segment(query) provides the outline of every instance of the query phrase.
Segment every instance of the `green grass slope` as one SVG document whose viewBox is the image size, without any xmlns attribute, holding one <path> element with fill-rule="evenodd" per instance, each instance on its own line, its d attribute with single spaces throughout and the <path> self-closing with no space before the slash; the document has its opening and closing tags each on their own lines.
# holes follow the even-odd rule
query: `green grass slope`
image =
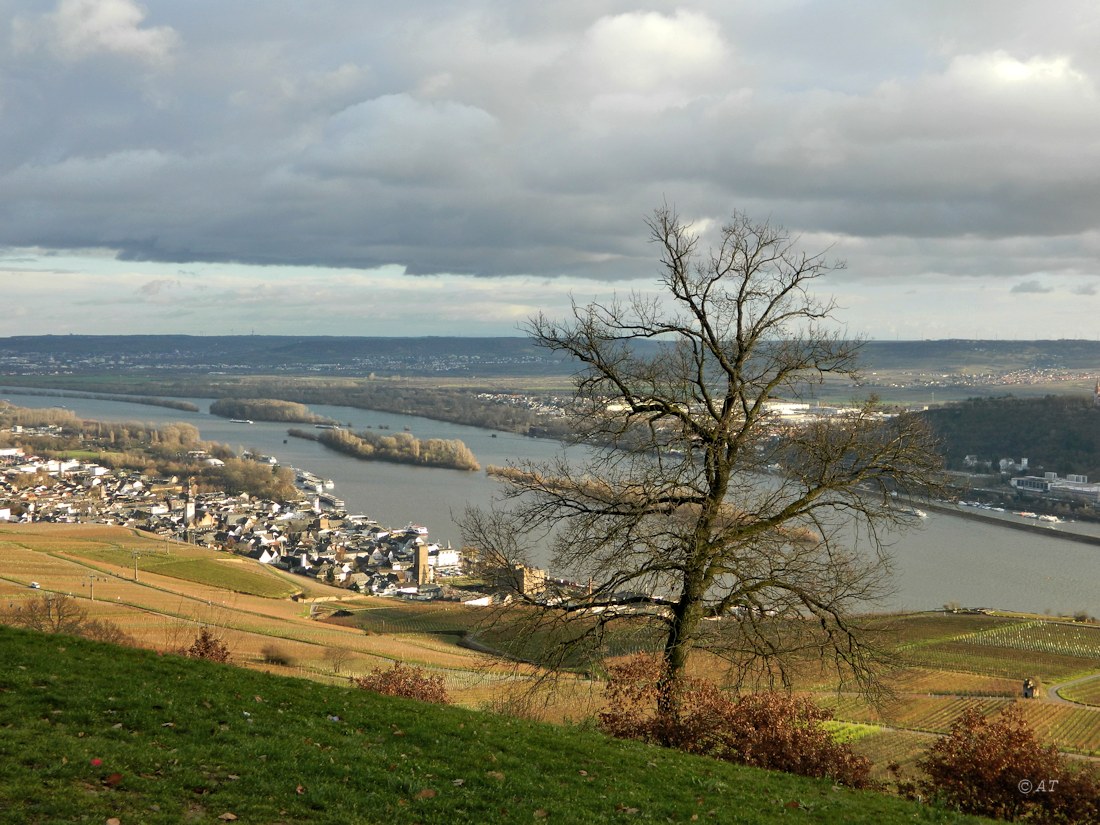
<svg viewBox="0 0 1100 825">
<path fill-rule="evenodd" d="M 179 823 L 316 823 L 661 822 L 784 823 L 956 823 L 981 821 L 877 794 L 852 792 L 829 783 L 743 768 L 632 743 L 614 741 L 589 731 L 534 724 L 451 707 L 439 707 L 153 653 L 0 627 L 0 823 Z"/>
</svg>

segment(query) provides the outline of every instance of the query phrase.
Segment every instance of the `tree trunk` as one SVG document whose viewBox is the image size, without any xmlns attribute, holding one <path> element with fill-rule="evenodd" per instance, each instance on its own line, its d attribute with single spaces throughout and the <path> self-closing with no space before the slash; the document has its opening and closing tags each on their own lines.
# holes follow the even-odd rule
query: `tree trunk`
<svg viewBox="0 0 1100 825">
<path fill-rule="evenodd" d="M 683 683 L 686 677 L 686 669 L 689 655 L 694 644 L 699 617 L 699 600 L 689 585 L 673 610 L 673 616 L 668 632 L 663 653 L 661 681 L 658 686 L 657 715 L 666 722 L 665 729 L 670 731 L 680 715 Z"/>
</svg>

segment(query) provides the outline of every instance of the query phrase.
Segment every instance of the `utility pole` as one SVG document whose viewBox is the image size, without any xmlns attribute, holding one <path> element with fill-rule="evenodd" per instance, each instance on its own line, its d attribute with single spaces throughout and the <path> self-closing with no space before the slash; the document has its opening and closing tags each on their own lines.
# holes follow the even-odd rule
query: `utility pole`
<svg viewBox="0 0 1100 825">
<path fill-rule="evenodd" d="M 138 580 L 138 559 L 140 558 L 140 554 L 134 551 L 132 554 L 134 562 L 134 581 L 137 582 Z"/>
</svg>

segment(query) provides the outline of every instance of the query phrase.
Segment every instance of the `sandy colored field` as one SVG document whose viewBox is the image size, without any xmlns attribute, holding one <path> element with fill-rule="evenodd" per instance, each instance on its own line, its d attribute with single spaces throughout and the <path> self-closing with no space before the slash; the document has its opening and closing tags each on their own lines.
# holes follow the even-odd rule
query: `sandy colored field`
<svg viewBox="0 0 1100 825">
<path fill-rule="evenodd" d="M 458 699 L 473 704 L 492 701 L 503 692 L 512 667 L 428 634 L 382 634 L 316 621 L 311 614 L 341 607 L 364 608 L 388 603 L 286 574 L 286 579 L 309 597 L 300 601 L 235 593 L 210 585 L 169 576 L 139 568 L 136 582 L 132 565 L 111 563 L 102 558 L 105 549 L 146 555 L 172 553 L 233 567 L 261 567 L 251 560 L 175 543 L 166 551 L 163 540 L 151 539 L 117 526 L 0 525 L 0 607 L 8 607 L 46 592 L 64 593 L 78 599 L 91 616 L 113 621 L 144 646 L 170 652 L 189 645 L 200 625 L 216 626 L 239 663 L 283 673 L 341 680 L 399 660 L 418 664 L 442 674 Z M 265 653 L 290 662 L 288 666 L 267 664 Z M 346 651 L 336 674 L 333 650 Z M 38 582 L 40 590 L 30 589 L 30 582 Z"/>
</svg>

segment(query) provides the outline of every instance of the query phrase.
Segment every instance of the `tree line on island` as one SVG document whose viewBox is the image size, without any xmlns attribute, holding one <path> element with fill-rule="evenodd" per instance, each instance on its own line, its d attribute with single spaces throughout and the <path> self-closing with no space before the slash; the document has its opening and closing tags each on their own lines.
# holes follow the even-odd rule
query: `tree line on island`
<svg viewBox="0 0 1100 825">
<path fill-rule="evenodd" d="M 322 423 L 333 423 L 331 420 L 312 412 L 304 404 L 271 398 L 222 398 L 210 403 L 210 413 L 217 416 L 235 419 L 244 419 L 277 422 Z"/>
<path fill-rule="evenodd" d="M 199 491 L 223 491 L 229 494 L 243 493 L 276 500 L 294 498 L 297 492 L 289 469 L 237 457 L 230 447 L 215 442 L 203 441 L 197 428 L 188 423 L 181 422 L 156 426 L 134 422 L 104 422 L 81 419 L 67 409 L 25 409 L 0 402 L 0 436 L 0 447 L 17 446 L 44 458 L 73 458 L 96 463 L 113 470 L 130 470 L 152 476 L 194 477 Z M 16 480 L 19 486 L 53 485 L 57 481 L 43 471 Z M 14 424 L 25 429 L 22 433 L 10 432 Z M 35 432 L 39 428 L 53 428 L 49 433 Z"/>
<path fill-rule="evenodd" d="M 536 416 L 527 408 L 494 403 L 480 398 L 477 389 L 456 389 L 404 385 L 392 380 L 381 379 L 356 381 L 315 379 L 307 382 L 293 380 L 280 382 L 251 380 L 242 390 L 258 395 L 265 394 L 304 404 L 338 405 L 403 415 L 415 415 L 441 421 L 509 432 L 527 433 L 537 420 Z M 228 417 L 243 417 L 258 420 L 300 420 L 304 423 L 320 423 L 311 419 L 263 418 L 258 415 L 234 415 Z M 225 398 L 218 402 L 242 402 L 244 398 Z M 201 395 L 201 386 L 193 389 Z"/>
<path fill-rule="evenodd" d="M 470 471 L 480 470 L 480 465 L 472 452 L 460 439 L 420 439 L 409 433 L 402 432 L 384 436 L 369 432 L 354 433 L 343 429 L 327 429 L 317 433 L 291 428 L 287 433 L 292 436 L 317 441 L 337 451 L 362 459 Z"/>
<path fill-rule="evenodd" d="M 334 378 L 287 376 L 281 379 L 218 376 L 216 381 L 209 376 L 184 376 L 168 378 L 143 376 L 142 385 L 148 391 L 183 397 L 207 397 L 217 394 L 224 395 L 211 406 L 211 413 L 227 418 L 308 423 L 322 423 L 324 418 L 296 418 L 292 413 L 265 405 L 262 410 L 239 405 L 277 398 L 298 406 L 299 415 L 304 405 L 323 404 L 422 417 L 470 426 L 554 438 L 565 436 L 568 428 L 562 421 L 542 419 L 526 406 L 502 403 L 481 396 L 496 391 L 489 387 L 450 388 L 408 385 L 398 378 Z M 133 383 L 114 375 L 81 376 L 81 386 L 92 387 L 105 393 L 128 395 Z M 149 397 L 120 399 L 100 394 L 103 399 L 170 406 L 183 410 L 196 410 L 194 403 Z M 68 386 L 65 376 L 49 376 L 51 386 Z M 22 376 L 19 382 L 27 387 L 37 386 L 36 377 Z M 38 390 L 18 388 L 20 394 L 45 394 Z M 66 390 L 65 394 L 72 397 L 78 394 Z M 272 418 L 267 415 L 288 416 Z"/>
</svg>

